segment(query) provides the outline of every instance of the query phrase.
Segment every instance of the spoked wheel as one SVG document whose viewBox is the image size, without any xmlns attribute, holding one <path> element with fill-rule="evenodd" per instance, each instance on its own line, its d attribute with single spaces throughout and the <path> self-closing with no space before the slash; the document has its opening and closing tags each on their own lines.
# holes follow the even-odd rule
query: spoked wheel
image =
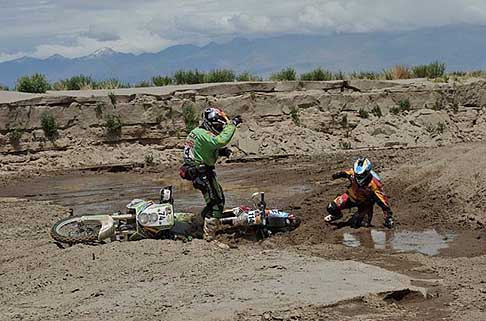
<svg viewBox="0 0 486 321">
<path fill-rule="evenodd" d="M 71 217 L 65 218 L 55 223 L 51 229 L 51 235 L 53 239 L 60 242 L 69 244 L 82 243 L 89 243 L 94 242 L 98 240 L 98 234 L 101 228 L 101 223 L 91 221 L 87 222 L 82 221 L 81 216 L 73 216 Z"/>
</svg>

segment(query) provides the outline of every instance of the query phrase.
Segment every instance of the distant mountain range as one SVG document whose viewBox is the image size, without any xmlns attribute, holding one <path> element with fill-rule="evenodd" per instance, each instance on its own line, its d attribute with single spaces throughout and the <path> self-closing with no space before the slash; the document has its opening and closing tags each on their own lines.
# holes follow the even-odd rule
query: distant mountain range
<svg viewBox="0 0 486 321">
<path fill-rule="evenodd" d="M 18 77 L 37 72 L 45 74 L 51 82 L 80 74 L 89 75 L 98 80 L 114 78 L 131 83 L 147 80 L 156 75 L 169 75 L 180 69 L 197 69 L 205 71 L 217 68 L 228 68 L 237 72 L 248 71 L 258 75 L 265 76 L 286 67 L 293 67 L 299 72 L 307 71 L 319 66 L 335 71 L 380 71 L 396 64 L 416 65 L 438 60 L 445 62 L 448 70 L 465 70 L 486 69 L 486 26 L 448 26 L 403 32 L 355 33 L 316 35 L 286 35 L 249 40 L 244 38 L 236 38 L 229 42 L 220 44 L 213 42 L 201 47 L 190 45 L 179 45 L 170 47 L 157 53 L 147 53 L 139 55 L 120 53 L 108 48 L 104 48 L 84 57 L 70 59 L 59 55 L 54 55 L 45 59 L 40 59 L 27 57 L 0 63 L 0 84 L 13 87 Z"/>
</svg>

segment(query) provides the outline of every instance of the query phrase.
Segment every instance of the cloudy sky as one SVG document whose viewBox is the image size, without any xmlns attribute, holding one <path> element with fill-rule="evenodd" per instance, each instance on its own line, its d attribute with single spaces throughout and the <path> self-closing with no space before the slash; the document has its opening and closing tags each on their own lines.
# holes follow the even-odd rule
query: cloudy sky
<svg viewBox="0 0 486 321">
<path fill-rule="evenodd" d="M 117 51 L 134 53 L 157 52 L 171 45 L 187 43 L 201 45 L 211 41 L 224 41 L 236 36 L 255 37 L 292 33 L 361 32 L 413 29 L 454 24 L 465 24 L 486 25 L 486 0 L 270 0 L 63 0 L 0 0 L 0 62 L 26 55 L 44 58 L 54 54 L 59 54 L 69 57 L 83 56 L 103 47 L 110 47 Z"/>
</svg>

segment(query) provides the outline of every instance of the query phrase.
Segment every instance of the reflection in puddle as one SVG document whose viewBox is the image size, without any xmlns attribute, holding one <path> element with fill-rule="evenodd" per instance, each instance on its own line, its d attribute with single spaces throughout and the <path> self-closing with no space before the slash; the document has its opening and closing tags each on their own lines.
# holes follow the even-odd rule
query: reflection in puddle
<svg viewBox="0 0 486 321">
<path fill-rule="evenodd" d="M 363 247 L 379 249 L 383 250 L 387 249 L 399 252 L 417 252 L 431 256 L 439 254 L 440 250 L 448 247 L 448 243 L 454 238 L 455 234 L 439 234 L 435 229 L 431 229 L 423 231 L 383 231 L 372 229 L 368 229 L 352 233 L 343 233 L 343 244 L 350 247 Z"/>
<path fill-rule="evenodd" d="M 200 211 L 204 205 L 204 201 L 200 192 L 194 189 L 191 183 L 183 180 L 177 174 L 154 173 L 150 172 L 144 173 L 123 172 L 119 173 L 86 173 L 75 172 L 71 174 L 47 177 L 40 177 L 4 187 L 0 187 L 0 197 L 18 197 L 42 201 L 48 200 L 73 209 L 75 214 L 104 213 L 112 213 L 116 211 L 125 211 L 125 205 L 135 198 L 157 199 L 161 187 L 169 185 L 174 186 L 175 204 L 176 211 L 187 212 Z M 264 169 L 241 166 L 233 168 L 227 166 L 219 171 L 220 177 L 225 193 L 226 203 L 229 207 L 241 205 L 251 205 L 251 193 L 262 190 L 266 192 L 269 201 L 269 206 L 277 206 L 281 200 L 288 199 L 296 194 L 308 192 L 311 188 L 299 181 L 294 181 L 290 184 L 278 186 L 271 180 L 259 180 Z"/>
</svg>

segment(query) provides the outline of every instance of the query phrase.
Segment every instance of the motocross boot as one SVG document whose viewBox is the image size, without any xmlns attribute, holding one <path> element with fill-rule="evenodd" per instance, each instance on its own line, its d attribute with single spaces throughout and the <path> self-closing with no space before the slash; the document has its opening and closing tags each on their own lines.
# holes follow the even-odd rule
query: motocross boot
<svg viewBox="0 0 486 321">
<path fill-rule="evenodd" d="M 203 233 L 203 237 L 206 241 L 210 242 L 220 248 L 226 250 L 230 248 L 229 245 L 223 243 L 217 240 L 216 239 L 216 234 L 217 232 L 220 228 L 221 224 L 219 219 L 217 218 L 205 218 L 204 221 Z"/>
<path fill-rule="evenodd" d="M 204 221 L 203 232 L 203 239 L 204 239 L 209 242 L 215 240 L 216 234 L 220 227 L 220 222 L 218 218 L 205 217 Z"/>
<path fill-rule="evenodd" d="M 362 227 L 367 227 L 367 223 L 363 224 L 364 216 L 362 213 L 356 212 L 358 213 L 353 214 L 349 220 L 348 221 L 349 226 L 356 229 Z"/>
<path fill-rule="evenodd" d="M 387 213 L 385 217 L 384 224 L 385 227 L 389 229 L 392 229 L 394 226 L 394 222 L 393 215 L 391 213 Z"/>
<path fill-rule="evenodd" d="M 329 215 L 325 216 L 324 220 L 327 222 L 332 222 L 339 219 L 343 217 L 341 210 L 338 209 L 336 204 L 334 203 L 336 202 L 330 202 L 327 207 L 327 213 L 328 211 Z"/>
</svg>

